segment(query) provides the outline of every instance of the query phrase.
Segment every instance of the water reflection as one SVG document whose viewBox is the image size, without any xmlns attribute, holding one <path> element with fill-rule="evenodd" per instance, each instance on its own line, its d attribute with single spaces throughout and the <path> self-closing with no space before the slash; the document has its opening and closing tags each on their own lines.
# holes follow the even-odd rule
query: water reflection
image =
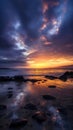
<svg viewBox="0 0 73 130">
<path fill-rule="evenodd" d="M 52 114 L 51 117 L 52 122 L 54 122 L 58 123 L 59 126 L 61 126 L 61 130 L 64 130 L 63 121 L 61 116 L 57 109 L 59 106 L 66 107 L 72 104 L 73 102 L 73 80 L 71 79 L 70 79 L 65 82 L 62 81 L 57 79 L 53 80 L 46 79 L 44 76 L 39 76 L 41 77 L 35 76 L 30 76 L 27 78 L 40 79 L 40 81 L 37 81 L 33 83 L 28 81 L 23 83 L 19 83 L 11 82 L 1 83 L 0 86 L 0 103 L 2 104 L 6 104 L 8 108 L 8 112 L 12 113 L 11 114 L 10 119 L 16 119 L 20 117 L 20 116 L 23 117 L 25 116 L 26 117 L 29 118 L 29 116 L 27 117 L 27 115 L 31 115 L 30 116 L 30 118 L 33 114 L 33 112 L 29 111 L 29 112 L 22 109 L 27 103 L 31 103 L 36 104 L 39 111 L 44 111 L 44 112 L 48 111 Z M 47 101 L 46 101 L 41 97 L 45 94 L 49 94 L 55 97 L 56 99 L 56 101 L 51 100 Z M 13 94 L 14 95 L 10 98 L 8 98 L 7 93 L 11 90 L 7 88 L 12 88 Z M 51 85 L 55 85 L 57 87 L 55 88 L 50 88 Z M 55 126 L 54 125 L 54 130 L 58 130 L 59 129 Z M 42 129 L 43 130 L 44 130 L 45 125 Z M 49 127 L 48 128 L 49 130 Z"/>
<path fill-rule="evenodd" d="M 9 103 L 11 102 L 17 105 L 21 105 L 24 101 L 24 99 L 30 95 L 32 96 L 30 97 L 35 96 L 33 97 L 37 96 L 39 97 L 40 95 L 45 93 L 47 93 L 45 94 L 50 93 L 55 96 L 57 92 L 57 94 L 58 95 L 59 95 L 60 98 L 60 95 L 58 93 L 64 92 L 62 93 L 66 94 L 67 93 L 67 96 L 70 96 L 71 97 L 73 93 L 72 92 L 71 90 L 73 89 L 73 80 L 71 79 L 70 79 L 65 82 L 62 81 L 57 79 L 53 80 L 50 80 L 43 77 L 40 78 L 41 80 L 34 83 L 27 81 L 29 82 L 23 83 L 18 83 L 12 82 L 4 83 L 0 84 L 0 98 L 7 96 L 8 88 L 10 87 L 14 89 L 12 89 L 13 93 L 13 97 L 6 102 L 10 102 Z M 48 86 L 50 86 L 53 85 L 57 87 L 54 89 L 53 89 Z M 39 79 L 38 77 L 28 77 L 30 78 Z M 69 93 L 70 90 L 70 95 Z M 68 93 L 67 92 L 68 91 Z"/>
</svg>

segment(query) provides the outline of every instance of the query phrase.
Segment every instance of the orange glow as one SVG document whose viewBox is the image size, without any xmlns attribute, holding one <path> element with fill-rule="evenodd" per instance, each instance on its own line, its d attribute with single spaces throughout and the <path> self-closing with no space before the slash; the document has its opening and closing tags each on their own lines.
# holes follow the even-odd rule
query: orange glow
<svg viewBox="0 0 73 130">
<path fill-rule="evenodd" d="M 27 61 L 28 65 L 28 68 L 54 68 L 64 66 L 73 64 L 73 61 L 71 61 L 67 59 L 63 58 L 52 59 L 48 59 L 42 58 L 44 59 L 40 58 L 36 58 L 38 59 L 35 59 Z"/>
</svg>

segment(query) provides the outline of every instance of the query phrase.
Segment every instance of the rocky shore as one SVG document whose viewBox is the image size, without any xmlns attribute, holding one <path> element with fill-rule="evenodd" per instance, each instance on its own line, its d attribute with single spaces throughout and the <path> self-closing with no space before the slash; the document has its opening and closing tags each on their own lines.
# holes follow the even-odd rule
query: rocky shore
<svg viewBox="0 0 73 130">
<path fill-rule="evenodd" d="M 23 75 L 18 75 L 16 76 L 11 76 L 13 77 L 7 76 L 0 76 L 0 82 L 7 82 L 11 81 L 20 82 L 25 82 L 27 81 L 36 82 L 41 80 L 34 79 L 30 79 L 26 78 L 26 80 Z M 63 81 L 67 81 L 68 79 L 73 78 L 73 72 L 71 70 L 70 72 L 66 72 L 62 75 L 58 77 L 57 77 L 50 75 L 46 75 L 45 78 L 52 80 L 59 79 Z"/>
<path fill-rule="evenodd" d="M 66 72 L 62 75 L 58 77 L 53 76 L 49 76 L 47 75 L 40 79 L 32 77 L 32 78 L 25 77 L 21 75 L 22 76 L 11 76 L 13 77 L 7 76 L 1 76 L 0 79 L 0 122 L 0 130 L 43 130 L 73 130 L 73 91 L 72 93 L 73 87 L 73 79 L 69 80 L 67 79 L 73 78 L 73 73 L 72 71 L 70 72 Z M 29 81 L 31 82 L 26 82 Z"/>
</svg>

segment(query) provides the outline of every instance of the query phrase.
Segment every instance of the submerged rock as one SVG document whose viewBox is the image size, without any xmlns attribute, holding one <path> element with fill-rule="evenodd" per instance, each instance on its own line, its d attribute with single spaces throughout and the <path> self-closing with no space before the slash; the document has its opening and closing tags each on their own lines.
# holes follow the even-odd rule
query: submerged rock
<svg viewBox="0 0 73 130">
<path fill-rule="evenodd" d="M 7 107 L 6 105 L 0 105 L 0 118 L 6 115 Z"/>
<path fill-rule="evenodd" d="M 6 76 L 0 76 L 0 82 L 5 82 L 12 81 L 12 77 Z"/>
<path fill-rule="evenodd" d="M 56 100 L 56 97 L 49 95 L 43 95 L 43 98 L 46 100 Z"/>
<path fill-rule="evenodd" d="M 24 108 L 26 109 L 33 110 L 37 110 L 37 109 L 36 105 L 35 105 L 31 103 L 27 104 L 26 104 Z"/>
<path fill-rule="evenodd" d="M 14 91 L 10 90 L 8 92 L 8 98 L 11 98 L 13 96 L 13 92 Z"/>
<path fill-rule="evenodd" d="M 73 72 L 72 71 L 70 72 L 66 71 L 68 72 L 66 72 L 62 75 L 59 77 L 59 79 L 65 81 L 70 78 L 73 78 Z"/>
<path fill-rule="evenodd" d="M 8 94 L 8 98 L 12 98 L 13 94 Z"/>
<path fill-rule="evenodd" d="M 27 124 L 28 120 L 26 119 L 15 119 L 11 121 L 10 128 L 19 128 L 23 127 Z"/>
<path fill-rule="evenodd" d="M 41 111 L 39 111 L 35 112 L 35 114 L 31 117 L 35 120 L 39 123 L 39 124 L 45 122 L 47 119 L 47 117 L 45 113 Z"/>
<path fill-rule="evenodd" d="M 5 105 L 0 105 L 0 110 L 6 110 L 7 108 L 7 106 Z"/>
<path fill-rule="evenodd" d="M 40 81 L 39 79 L 29 79 L 27 80 L 33 83 Z"/>
<path fill-rule="evenodd" d="M 67 108 L 68 109 L 72 111 L 73 111 L 73 105 L 68 105 Z"/>
<path fill-rule="evenodd" d="M 14 76 L 13 79 L 18 82 L 20 82 L 24 81 L 24 77 L 22 76 Z"/>
<path fill-rule="evenodd" d="M 60 113 L 60 114 L 67 115 L 67 109 L 63 107 L 59 107 L 58 109 Z"/>
<path fill-rule="evenodd" d="M 47 78 L 51 80 L 57 79 L 57 77 L 49 75 L 45 76 L 45 78 Z"/>
<path fill-rule="evenodd" d="M 56 86 L 54 85 L 51 85 L 47 87 L 51 88 L 56 88 Z"/>
<path fill-rule="evenodd" d="M 10 87 L 9 86 L 8 90 L 12 90 L 14 88 Z"/>
</svg>

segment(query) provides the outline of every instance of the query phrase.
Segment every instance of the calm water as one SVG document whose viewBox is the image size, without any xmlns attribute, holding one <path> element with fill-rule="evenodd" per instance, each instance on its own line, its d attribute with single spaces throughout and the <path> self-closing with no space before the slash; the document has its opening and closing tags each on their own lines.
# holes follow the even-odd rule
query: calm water
<svg viewBox="0 0 73 130">
<path fill-rule="evenodd" d="M 29 122 L 30 125 L 27 125 L 25 128 L 25 130 L 49 130 L 49 125 L 47 129 L 46 127 L 48 124 L 46 126 L 44 125 L 41 126 L 36 123 L 32 120 L 32 116 L 34 112 L 28 111 L 27 112 L 23 109 L 22 108 L 28 103 L 32 103 L 37 105 L 38 109 L 39 110 L 43 110 L 49 106 L 49 109 L 51 105 L 52 107 L 57 109 L 61 106 L 66 109 L 67 113 L 67 115 L 62 115 L 65 117 L 62 117 L 64 121 L 67 125 L 67 122 L 69 125 L 67 129 L 67 126 L 64 126 L 64 128 L 56 128 L 54 125 L 54 129 L 50 128 L 50 130 L 73 130 L 73 79 L 70 79 L 65 82 L 62 81 L 57 79 L 56 80 L 52 80 L 46 79 L 44 75 L 49 75 L 49 74 L 53 75 L 57 75 L 58 76 L 65 72 L 66 71 L 61 69 L 55 70 L 50 70 L 44 69 L 46 70 L 29 70 L 27 71 L 23 70 L 15 71 L 17 70 L 12 70 L 12 75 L 15 74 L 31 75 L 30 77 L 29 75 L 28 78 L 39 79 L 41 80 L 34 83 L 28 81 L 24 83 L 22 81 L 21 83 L 15 82 L 6 82 L 0 83 L 0 104 L 6 104 L 7 106 L 7 110 L 4 114 L 2 118 L 0 120 L 1 126 L 2 124 L 5 128 L 5 129 L 0 128 L 0 130 L 11 130 L 7 127 L 9 127 L 9 124 L 12 118 L 20 118 L 24 117 L 28 118 Z M 53 96 L 56 97 L 56 101 L 47 101 L 43 99 L 42 95 L 45 95 L 43 94 L 48 94 Z M 8 88 L 12 88 L 12 90 L 11 90 L 13 94 L 12 97 L 9 98 L 8 95 Z M 55 88 L 49 88 L 50 85 L 54 85 L 57 87 Z M 10 69 L 8 73 L 6 69 L 6 75 L 10 74 L 10 70 L 11 71 Z M 32 123 L 32 128 L 30 128 L 30 127 Z M 37 76 L 31 76 L 34 75 L 36 75 Z M 54 113 L 53 118 L 55 115 Z M 60 117 L 62 116 L 60 115 L 59 115 Z M 24 129 L 19 129 L 22 130 Z M 30 118 L 29 116 L 30 114 Z"/>
<path fill-rule="evenodd" d="M 58 76 L 62 74 L 67 71 L 73 71 L 73 69 L 0 69 L 0 76 L 2 76 L 9 75 L 7 76 L 11 75 L 9 76 L 16 75 L 57 75 Z"/>
</svg>

